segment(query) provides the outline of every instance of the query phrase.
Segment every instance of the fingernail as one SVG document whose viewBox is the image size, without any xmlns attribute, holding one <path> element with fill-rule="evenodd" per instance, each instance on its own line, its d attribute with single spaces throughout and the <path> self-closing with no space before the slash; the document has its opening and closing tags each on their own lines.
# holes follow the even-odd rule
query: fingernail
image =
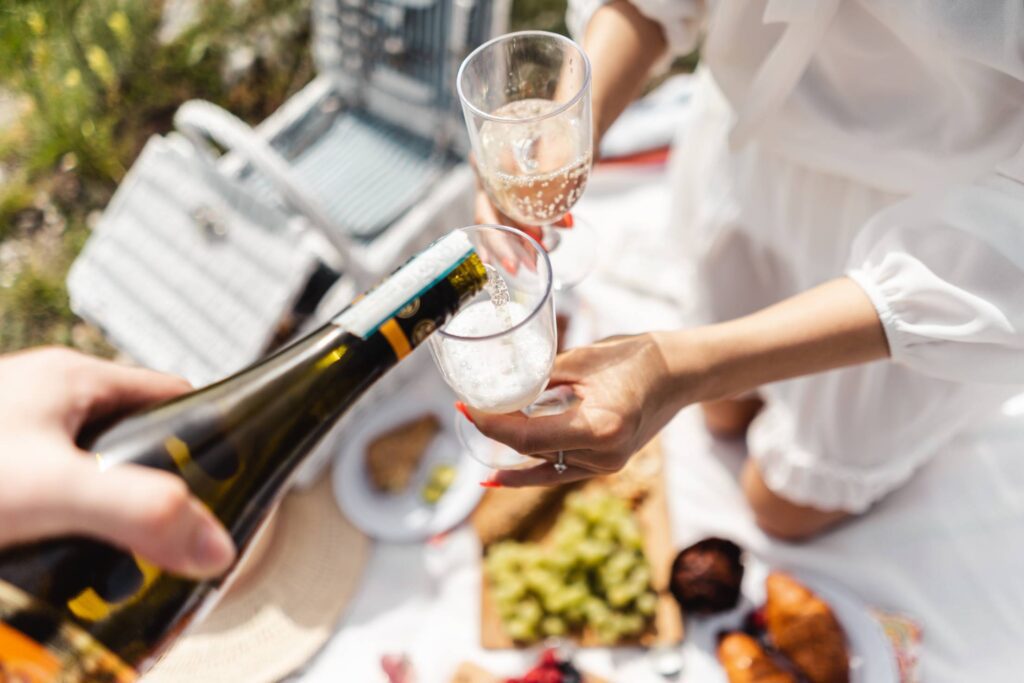
<svg viewBox="0 0 1024 683">
<path fill-rule="evenodd" d="M 196 534 L 193 544 L 191 559 L 194 566 L 201 572 L 215 572 L 222 571 L 228 568 L 235 557 L 234 545 L 230 536 L 218 525 L 211 523 L 203 523 Z"/>
<path fill-rule="evenodd" d="M 475 426 L 476 424 L 473 418 L 470 414 L 467 407 L 464 403 L 460 401 L 456 401 L 453 406 L 469 421 Z"/>
<path fill-rule="evenodd" d="M 480 486 L 485 488 L 494 489 L 500 488 L 503 486 L 500 482 L 493 480 L 488 480 L 480 482 Z"/>
<path fill-rule="evenodd" d="M 505 270 L 509 273 L 513 275 L 517 274 L 518 267 L 516 263 L 509 258 L 506 257 L 501 259 L 501 263 Z"/>
<path fill-rule="evenodd" d="M 559 226 L 568 229 L 574 227 L 574 221 L 573 217 L 571 213 L 568 213 L 563 216 L 563 218 L 555 224 Z"/>
</svg>

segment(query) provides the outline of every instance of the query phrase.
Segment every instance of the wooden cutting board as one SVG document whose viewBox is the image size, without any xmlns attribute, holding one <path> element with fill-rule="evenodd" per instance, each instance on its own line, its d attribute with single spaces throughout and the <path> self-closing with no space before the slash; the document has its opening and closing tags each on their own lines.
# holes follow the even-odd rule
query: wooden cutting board
<svg viewBox="0 0 1024 683">
<path fill-rule="evenodd" d="M 668 589 L 674 553 L 665 485 L 663 454 L 659 441 L 655 439 L 634 456 L 622 471 L 613 475 L 593 479 L 575 488 L 584 491 L 606 490 L 637 502 L 634 509 L 643 535 L 645 554 L 650 564 L 653 587 L 659 597 L 656 612 L 649 628 L 637 638 L 619 642 L 616 646 L 637 646 L 671 645 L 681 643 L 684 635 L 682 613 Z M 481 616 L 481 646 L 487 649 L 506 649 L 516 647 L 516 643 L 506 634 L 486 576 L 482 577 Z M 529 529 L 520 529 L 515 538 L 544 543 L 562 507 L 565 491 L 558 493 L 554 505 L 548 499 L 540 506 L 532 500 L 525 500 L 524 507 L 529 508 L 532 518 Z M 485 497 L 474 519 L 475 525 L 480 516 L 486 516 L 489 496 L 505 510 L 510 509 L 509 500 L 519 494 L 525 499 L 536 498 L 536 492 L 498 489 Z M 580 637 L 570 639 L 579 646 L 588 647 L 602 646 L 593 634 L 585 631 Z M 504 539 L 488 537 L 488 544 Z"/>
</svg>

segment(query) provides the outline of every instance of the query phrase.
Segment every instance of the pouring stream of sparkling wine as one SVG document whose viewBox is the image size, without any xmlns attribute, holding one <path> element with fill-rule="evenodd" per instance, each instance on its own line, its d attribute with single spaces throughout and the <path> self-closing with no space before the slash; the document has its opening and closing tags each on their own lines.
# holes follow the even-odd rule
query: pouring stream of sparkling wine
<svg viewBox="0 0 1024 683">
<path fill-rule="evenodd" d="M 512 329 L 513 323 L 508 305 L 511 299 L 510 293 L 507 284 L 498 271 L 491 265 L 485 263 L 485 269 L 487 273 L 487 279 L 483 289 L 490 298 L 490 302 L 498 315 L 504 330 Z M 513 369 L 518 370 L 519 365 L 513 340 L 509 337 L 504 337 L 502 341 L 503 346 L 509 350 Z"/>
<path fill-rule="evenodd" d="M 506 305 L 510 300 L 510 296 L 507 284 L 495 268 L 489 264 L 485 264 L 485 269 L 487 273 L 487 278 L 484 288 L 485 292 L 489 295 L 491 302 L 497 309 L 504 310 Z M 510 320 L 508 326 L 511 327 Z M 505 315 L 508 315 L 506 310 Z"/>
</svg>

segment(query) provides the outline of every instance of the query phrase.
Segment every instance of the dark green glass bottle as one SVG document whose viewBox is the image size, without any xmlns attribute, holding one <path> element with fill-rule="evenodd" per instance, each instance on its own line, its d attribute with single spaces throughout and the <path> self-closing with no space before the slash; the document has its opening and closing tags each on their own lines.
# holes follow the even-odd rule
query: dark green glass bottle
<svg viewBox="0 0 1024 683">
<path fill-rule="evenodd" d="M 128 463 L 161 469 L 179 475 L 224 524 L 242 551 L 285 490 L 291 474 L 319 440 L 362 393 L 480 291 L 486 281 L 486 270 L 463 233 L 455 232 L 438 241 L 320 329 L 230 378 L 123 420 L 101 434 L 91 446 L 103 468 Z M 0 551 L 0 681 L 130 681 L 151 665 L 212 594 L 220 582 L 197 582 L 172 575 L 110 545 L 84 538 L 59 538 Z"/>
</svg>

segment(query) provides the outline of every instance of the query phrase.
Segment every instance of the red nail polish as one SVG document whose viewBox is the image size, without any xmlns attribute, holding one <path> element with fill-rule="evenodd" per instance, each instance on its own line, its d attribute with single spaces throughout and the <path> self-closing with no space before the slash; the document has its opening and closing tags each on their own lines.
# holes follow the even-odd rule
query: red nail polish
<svg viewBox="0 0 1024 683">
<path fill-rule="evenodd" d="M 568 229 L 574 227 L 574 221 L 573 217 L 571 213 L 566 213 L 559 223 L 562 227 Z"/>
<path fill-rule="evenodd" d="M 460 401 L 456 401 L 454 404 L 455 409 L 461 413 L 465 418 L 475 425 L 476 424 L 469 412 L 468 409 L 464 403 Z"/>
<path fill-rule="evenodd" d="M 517 264 L 508 257 L 501 258 L 501 263 L 505 270 L 509 273 L 513 275 L 517 273 L 518 268 Z"/>
<path fill-rule="evenodd" d="M 492 480 L 489 480 L 480 482 L 480 486 L 485 488 L 494 489 L 500 488 L 503 486 L 500 482 Z"/>
</svg>

